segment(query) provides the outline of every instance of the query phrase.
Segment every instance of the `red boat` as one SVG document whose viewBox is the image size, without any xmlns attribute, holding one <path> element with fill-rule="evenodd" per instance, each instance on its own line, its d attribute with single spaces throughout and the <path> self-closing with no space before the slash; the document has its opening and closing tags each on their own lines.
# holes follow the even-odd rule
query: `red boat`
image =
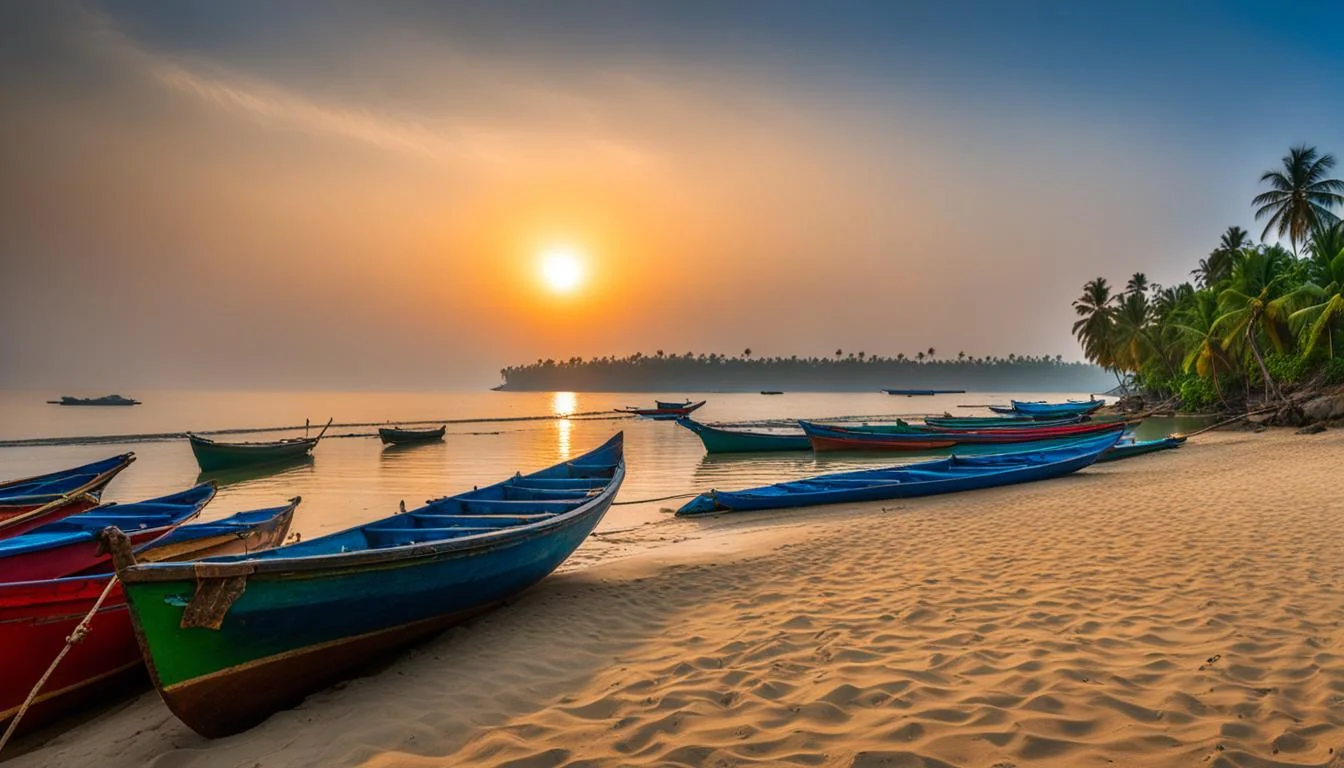
<svg viewBox="0 0 1344 768">
<path fill-rule="evenodd" d="M 656 401 L 656 408 L 642 408 L 629 407 L 622 409 L 616 409 L 616 412 L 630 414 L 650 418 L 671 420 L 687 415 L 705 405 L 706 401 L 677 403 L 672 403 Z"/>
<path fill-rule="evenodd" d="M 811 441 L 814 451 L 856 450 L 861 451 L 894 450 L 921 451 L 967 446 L 1004 446 L 1039 441 L 1056 441 L 1082 438 L 1124 429 L 1127 425 L 1123 422 L 1101 422 L 1029 429 L 998 429 L 978 431 L 954 431 L 901 424 L 895 425 L 863 426 L 848 427 L 800 421 L 800 425 Z"/>
<path fill-rule="evenodd" d="M 61 649 L 76 626 L 88 614 L 112 577 L 111 573 L 50 580 L 0 584 L 0 653 L 6 661 L 0 665 L 0 730 L 7 725 Z M 90 623 L 90 631 L 61 661 L 20 723 L 19 732 L 31 730 L 112 694 L 136 691 L 147 684 L 141 651 L 136 641 L 120 583 L 115 584 Z M 137 557 L 153 561 L 191 559 L 268 549 L 280 545 L 288 533 L 298 498 L 283 507 L 241 513 L 225 520 L 185 526 L 176 531 L 195 544 L 191 547 L 180 541 L 159 545 L 137 552 Z M 223 528 L 235 528 L 227 539 L 217 534 Z"/>
<path fill-rule="evenodd" d="M 183 492 L 142 502 L 122 505 L 110 504 L 42 526 L 24 534 L 0 540 L 0 583 L 60 578 L 80 574 L 110 562 L 111 556 L 99 539 L 102 529 L 114 525 L 126 531 L 134 545 L 143 545 L 156 540 L 197 515 L 215 494 L 215 483 L 207 482 Z"/>
<path fill-rule="evenodd" d="M 102 492 L 111 480 L 135 460 L 133 452 L 121 455 L 83 466 L 38 476 L 7 481 L 0 484 L 0 538 L 17 535 L 62 518 L 91 509 L 99 504 Z"/>
</svg>

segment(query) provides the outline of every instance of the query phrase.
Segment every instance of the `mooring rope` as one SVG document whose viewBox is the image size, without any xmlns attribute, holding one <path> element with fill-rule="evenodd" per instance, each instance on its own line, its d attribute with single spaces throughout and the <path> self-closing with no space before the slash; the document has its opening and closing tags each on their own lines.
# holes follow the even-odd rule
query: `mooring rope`
<svg viewBox="0 0 1344 768">
<path fill-rule="evenodd" d="M 649 503 L 687 498 L 692 498 L 701 494 L 693 492 L 662 497 L 645 499 L 613 502 L 612 506 Z"/>
<path fill-rule="evenodd" d="M 4 749 L 16 730 L 22 717 L 35 701 L 39 693 L 55 670 L 58 665 L 72 648 L 76 644 L 83 640 L 88 634 L 92 620 L 118 581 L 114 574 L 109 580 L 107 585 L 91 609 L 66 639 L 66 644 L 31 691 L 26 699 L 14 716 L 0 740 L 0 753 Z"/>
</svg>

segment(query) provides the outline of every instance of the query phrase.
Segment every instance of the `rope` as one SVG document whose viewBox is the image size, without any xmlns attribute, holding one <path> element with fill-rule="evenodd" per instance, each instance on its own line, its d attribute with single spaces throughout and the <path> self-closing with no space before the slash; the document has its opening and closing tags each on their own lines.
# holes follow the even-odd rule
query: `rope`
<svg viewBox="0 0 1344 768">
<path fill-rule="evenodd" d="M 31 691 L 26 699 L 14 716 L 0 740 L 0 751 L 1 753 L 15 732 L 20 721 L 37 697 L 39 693 L 59 664 L 75 644 L 83 640 L 89 631 L 92 620 L 118 581 L 113 575 L 94 605 L 66 639 L 66 644 Z"/>
<path fill-rule="evenodd" d="M 648 503 L 696 497 L 700 493 L 687 493 L 681 494 L 654 498 L 635 500 L 613 502 L 612 506 Z"/>
</svg>

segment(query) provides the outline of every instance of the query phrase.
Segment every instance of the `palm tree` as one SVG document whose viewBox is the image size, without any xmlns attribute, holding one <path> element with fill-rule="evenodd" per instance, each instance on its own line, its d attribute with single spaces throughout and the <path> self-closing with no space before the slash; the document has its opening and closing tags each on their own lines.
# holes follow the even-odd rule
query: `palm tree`
<svg viewBox="0 0 1344 768">
<path fill-rule="evenodd" d="M 1298 330 L 1303 357 L 1310 355 L 1325 337 L 1328 357 L 1334 358 L 1334 331 L 1344 317 L 1344 223 L 1337 223 L 1331 227 L 1315 231 L 1308 249 L 1310 259 L 1307 266 L 1310 279 L 1282 300 L 1296 310 L 1288 317 Z"/>
<path fill-rule="evenodd" d="M 1184 370 L 1212 380 L 1216 392 L 1220 400 L 1225 400 L 1219 380 L 1219 366 L 1229 370 L 1232 366 L 1228 361 L 1218 327 L 1218 320 L 1221 315 L 1216 294 L 1210 290 L 1197 292 L 1172 326 L 1184 335 L 1189 348 L 1182 365 Z"/>
<path fill-rule="evenodd" d="M 1282 397 L 1266 366 L 1259 342 L 1259 335 L 1263 332 L 1278 350 L 1287 346 L 1279 329 L 1291 304 L 1281 300 L 1288 294 L 1285 284 L 1292 257 L 1279 246 L 1247 251 L 1230 276 L 1229 286 L 1219 294 L 1220 315 L 1216 323 L 1223 347 L 1229 349 L 1242 344 L 1251 353 L 1261 372 L 1267 394 L 1275 400 Z"/>
<path fill-rule="evenodd" d="M 752 356 L 752 352 L 751 348 L 745 348 L 743 354 L 743 358 L 749 358 Z"/>
<path fill-rule="evenodd" d="M 1138 293 L 1143 294 L 1147 292 L 1150 284 L 1148 279 L 1144 273 L 1135 272 L 1126 285 L 1125 293 Z"/>
<path fill-rule="evenodd" d="M 1288 155 L 1282 158 L 1283 171 L 1269 170 L 1262 175 L 1260 181 L 1269 184 L 1271 190 L 1255 197 L 1251 203 L 1258 207 L 1255 214 L 1256 221 L 1269 217 L 1261 237 L 1263 241 L 1273 229 L 1280 238 L 1287 235 L 1296 256 L 1298 243 L 1304 241 L 1313 228 L 1331 226 L 1340 219 L 1330 209 L 1344 202 L 1344 181 L 1328 178 L 1326 174 L 1335 165 L 1335 158 L 1329 154 L 1320 155 L 1315 147 L 1301 145 L 1290 148 Z"/>
<path fill-rule="evenodd" d="M 1116 370 L 1114 355 L 1114 297 L 1105 278 L 1099 277 L 1084 284 L 1084 294 L 1072 304 L 1080 318 L 1072 327 L 1073 333 L 1078 339 L 1087 358 L 1108 370 Z"/>
<path fill-rule="evenodd" d="M 1225 280 L 1242 250 L 1250 245 L 1249 233 L 1238 226 L 1231 226 L 1221 237 L 1218 247 L 1211 251 L 1208 257 L 1199 261 L 1198 268 L 1191 272 L 1200 287 L 1210 287 Z"/>
</svg>

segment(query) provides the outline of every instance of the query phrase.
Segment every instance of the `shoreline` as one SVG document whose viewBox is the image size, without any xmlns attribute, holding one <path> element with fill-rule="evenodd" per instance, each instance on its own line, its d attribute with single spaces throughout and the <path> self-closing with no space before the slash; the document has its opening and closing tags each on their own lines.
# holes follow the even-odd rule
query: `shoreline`
<svg viewBox="0 0 1344 768">
<path fill-rule="evenodd" d="M 152 692 L 113 708 L 10 761 L 10 765 L 188 766 L 249 765 L 797 765 L 1336 765 L 1344 735 L 1344 501 L 1336 499 L 1331 481 L 1344 458 L 1344 431 L 1304 437 L 1274 429 L 1266 433 L 1215 432 L 1174 451 L 1096 467 L 1056 480 L 948 496 L 694 520 L 668 519 L 609 533 L 584 545 L 563 570 L 509 604 L 397 657 L 375 674 L 342 683 L 238 736 L 208 742 L 177 722 Z"/>
</svg>

